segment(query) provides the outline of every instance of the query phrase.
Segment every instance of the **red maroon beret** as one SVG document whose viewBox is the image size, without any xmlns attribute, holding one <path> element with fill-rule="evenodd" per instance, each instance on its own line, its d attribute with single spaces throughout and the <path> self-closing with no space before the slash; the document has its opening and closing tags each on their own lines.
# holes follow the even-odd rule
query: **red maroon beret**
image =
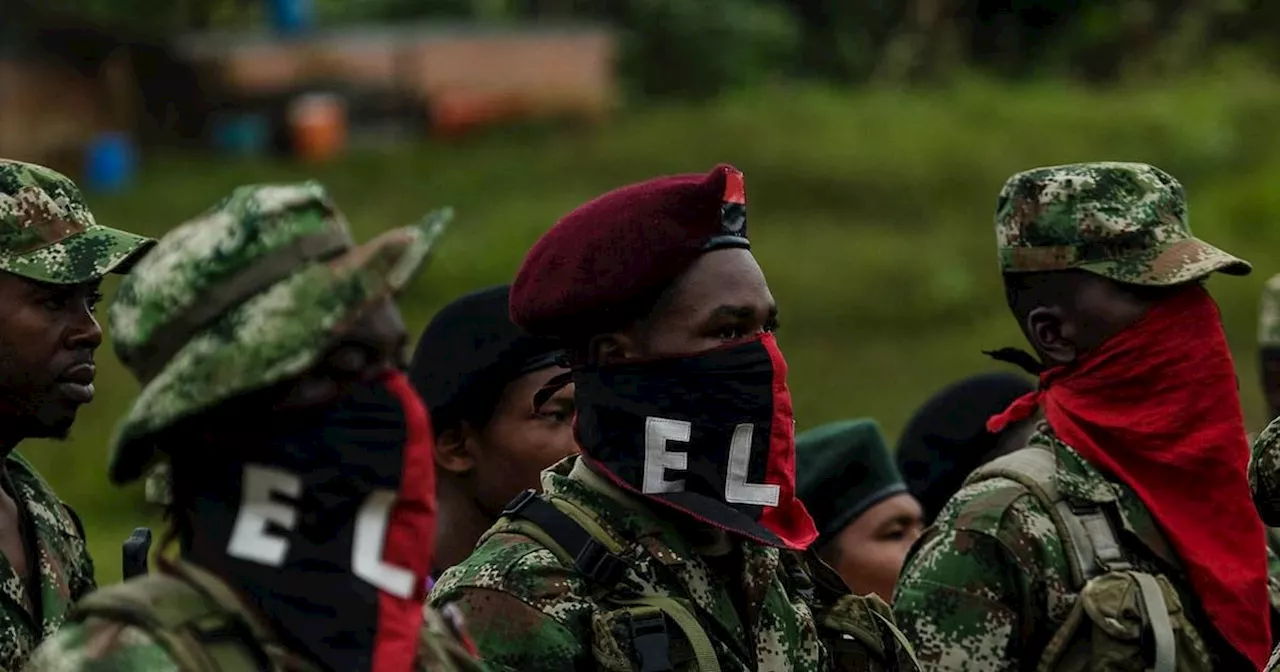
<svg viewBox="0 0 1280 672">
<path fill-rule="evenodd" d="M 726 248 L 751 248 L 747 237 L 745 188 L 741 171 L 723 163 L 706 175 L 690 174 L 662 177 L 613 190 L 571 211 L 537 241 L 524 260 L 510 291 L 510 319 L 531 334 L 561 337 L 590 335 L 621 326 L 610 321 L 639 302 L 653 298 L 708 251 Z"/>
</svg>

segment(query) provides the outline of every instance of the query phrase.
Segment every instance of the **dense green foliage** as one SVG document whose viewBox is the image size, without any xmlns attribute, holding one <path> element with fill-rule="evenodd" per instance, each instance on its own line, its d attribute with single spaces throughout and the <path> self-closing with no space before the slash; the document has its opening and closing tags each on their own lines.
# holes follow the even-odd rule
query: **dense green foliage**
<svg viewBox="0 0 1280 672">
<path fill-rule="evenodd" d="M 1255 305 L 1263 281 L 1280 269 L 1280 117 L 1280 88 L 1268 79 L 1222 75 L 1166 88 L 1099 94 L 1056 83 L 1022 87 L 976 83 L 928 93 L 835 94 L 821 89 L 788 88 L 634 113 L 607 127 L 581 131 L 512 132 L 456 145 L 430 144 L 387 155 L 360 154 L 317 169 L 281 163 L 246 163 L 174 156 L 149 158 L 141 182 L 127 195 L 91 200 L 101 222 L 158 235 L 206 207 L 240 183 L 318 178 L 332 188 L 361 240 L 412 220 L 434 205 L 453 204 L 459 217 L 436 259 L 402 302 L 411 328 L 417 332 L 439 306 L 465 290 L 509 280 L 529 244 L 563 212 L 611 187 L 660 173 L 707 170 L 718 161 L 732 161 L 747 173 L 751 234 L 782 311 L 780 340 L 788 357 L 800 428 L 848 416 L 875 415 L 894 437 L 917 404 L 935 389 L 964 374 L 998 367 L 979 351 L 1019 343 L 1019 334 L 1004 308 L 995 266 L 991 218 L 996 193 L 1007 174 L 1032 166 L 1080 160 L 1124 159 L 1152 161 L 1184 179 L 1190 193 L 1192 225 L 1200 235 L 1255 262 L 1254 276 L 1213 280 L 1238 359 L 1246 412 L 1254 429 L 1262 423 L 1254 351 Z M 99 398 L 82 412 L 71 441 L 22 447 L 87 521 L 103 581 L 119 577 L 119 542 L 146 513 L 139 488 L 118 492 L 103 478 L 107 437 L 137 389 L 106 346 L 100 354 Z"/>
</svg>

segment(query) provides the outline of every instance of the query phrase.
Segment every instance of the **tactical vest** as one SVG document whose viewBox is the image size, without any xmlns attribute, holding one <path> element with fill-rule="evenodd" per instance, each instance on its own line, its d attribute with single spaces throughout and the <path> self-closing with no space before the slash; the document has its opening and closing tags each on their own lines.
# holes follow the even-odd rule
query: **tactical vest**
<svg viewBox="0 0 1280 672">
<path fill-rule="evenodd" d="M 99 618 L 140 628 L 164 649 L 183 672 L 323 672 L 322 668 L 291 652 L 282 644 L 257 638 L 243 615 L 230 610 L 211 595 L 212 586 L 197 587 L 179 577 L 154 573 L 91 593 L 77 604 L 67 622 L 81 622 L 90 618 Z M 448 625 L 438 616 L 429 611 L 419 644 L 418 672 L 478 672 L 482 668 L 452 636 L 445 636 Z"/>
<path fill-rule="evenodd" d="M 966 485 L 997 478 L 1011 480 L 1026 488 L 1050 514 L 1068 562 L 1071 588 L 1078 596 L 1063 625 L 1053 634 L 1035 669 L 1039 672 L 1115 672 L 1139 670 L 1158 672 L 1197 672 L 1213 670 L 1212 658 L 1202 637 L 1190 621 L 1170 580 L 1164 575 L 1138 570 L 1129 558 L 1115 529 L 1122 514 L 1114 502 L 1102 504 L 1069 500 L 1058 491 L 1055 478 L 1057 467 L 1055 454 L 1047 448 L 1031 446 L 997 459 L 975 470 L 966 481 Z"/>
<path fill-rule="evenodd" d="M 630 565 L 639 561 L 639 549 L 628 550 L 594 518 L 564 498 L 543 496 L 529 489 L 507 505 L 500 519 L 478 543 L 497 533 L 517 533 L 536 541 L 584 578 L 599 608 L 593 618 L 592 654 L 598 670 L 648 672 L 672 672 L 676 670 L 719 672 L 721 668 L 711 641 L 695 614 L 679 599 L 663 595 L 636 597 L 614 591 Z M 834 669 L 904 671 L 920 669 L 908 641 L 893 623 L 890 607 L 876 597 L 856 597 L 846 592 L 815 617 L 818 630 L 836 631 L 833 640 L 838 650 L 829 652 L 835 662 Z M 783 563 L 792 589 L 800 583 L 799 596 L 814 588 L 797 554 L 783 552 Z"/>
</svg>

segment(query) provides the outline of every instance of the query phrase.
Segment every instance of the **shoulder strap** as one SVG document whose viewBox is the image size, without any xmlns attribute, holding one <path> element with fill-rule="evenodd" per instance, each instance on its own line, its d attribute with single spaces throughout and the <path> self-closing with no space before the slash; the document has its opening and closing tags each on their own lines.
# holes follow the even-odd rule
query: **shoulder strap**
<svg viewBox="0 0 1280 672">
<path fill-rule="evenodd" d="M 572 503 L 555 498 L 549 500 L 528 489 L 503 510 L 502 517 L 510 522 L 509 530 L 529 536 L 575 568 L 606 595 L 622 577 L 627 565 L 621 554 L 624 548 L 600 523 Z M 609 600 L 617 604 L 632 607 L 631 639 L 641 672 L 666 672 L 673 669 L 669 656 L 670 640 L 666 627 L 668 619 L 680 629 L 690 643 L 700 672 L 720 672 L 718 661 L 710 640 L 694 614 L 678 600 L 667 596 L 645 596 L 640 598 Z"/>
<path fill-rule="evenodd" d="M 1075 506 L 1060 494 L 1056 481 L 1057 463 L 1055 454 L 1045 447 L 1029 446 L 992 461 L 978 468 L 966 480 L 966 485 L 996 478 L 1011 480 L 1026 488 L 1044 507 L 1052 519 L 1064 546 L 1074 586 L 1078 591 L 1089 579 L 1114 569 L 1125 569 L 1129 566 L 1115 530 L 1113 519 L 1103 507 L 1095 504 Z"/>
<path fill-rule="evenodd" d="M 508 505 L 501 514 L 503 518 L 526 521 L 533 524 L 553 543 L 549 544 L 533 535 L 529 535 L 544 545 L 570 564 L 593 583 L 606 590 L 611 588 L 621 579 L 626 566 L 622 559 L 612 551 L 620 550 L 617 543 L 593 521 L 583 525 L 585 517 L 568 513 L 573 508 L 558 506 L 541 497 L 533 490 L 526 490 Z"/>
<path fill-rule="evenodd" d="M 273 670 L 270 658 L 248 634 L 247 628 L 234 615 L 226 613 L 218 604 L 183 580 L 163 574 L 152 574 L 91 593 L 75 605 L 71 620 L 76 621 L 97 617 L 138 627 L 154 638 L 174 659 L 179 669 L 203 672 L 229 672 L 235 670 Z"/>
</svg>

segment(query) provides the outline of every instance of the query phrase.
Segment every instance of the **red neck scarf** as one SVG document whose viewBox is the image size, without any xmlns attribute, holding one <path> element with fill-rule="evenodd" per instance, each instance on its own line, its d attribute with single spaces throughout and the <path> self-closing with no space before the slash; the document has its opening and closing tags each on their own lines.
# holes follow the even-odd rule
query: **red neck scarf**
<svg viewBox="0 0 1280 672">
<path fill-rule="evenodd" d="M 1018 400 L 987 423 L 991 433 L 1032 415 L 1038 405 L 1055 434 L 1093 465 L 1130 487 L 1148 508 L 1175 549 L 1210 620 L 1230 645 L 1261 668 L 1270 654 L 1268 579 L 1264 529 L 1252 501 L 1246 473 L 1249 456 L 1234 368 L 1215 302 L 1202 287 L 1190 287 L 1150 309 L 1144 317 L 1071 365 L 1052 368 L 1042 374 L 1040 389 Z"/>
</svg>

